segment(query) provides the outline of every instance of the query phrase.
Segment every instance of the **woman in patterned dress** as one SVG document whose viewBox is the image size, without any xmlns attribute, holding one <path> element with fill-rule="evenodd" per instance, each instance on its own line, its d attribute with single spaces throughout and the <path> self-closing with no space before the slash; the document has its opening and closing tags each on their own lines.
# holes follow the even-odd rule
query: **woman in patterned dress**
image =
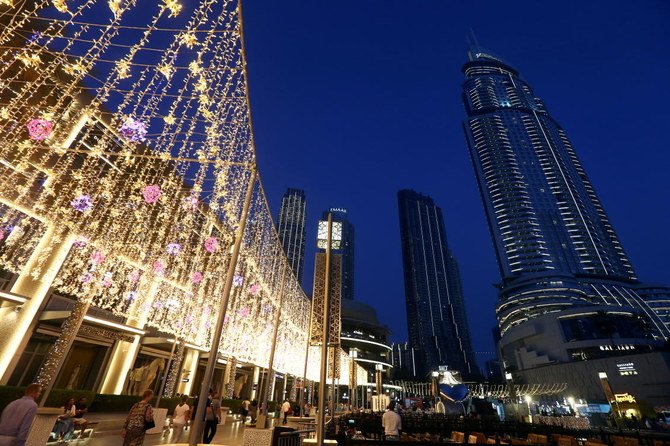
<svg viewBox="0 0 670 446">
<path fill-rule="evenodd" d="M 123 446 L 142 446 L 145 434 L 145 422 L 153 420 L 152 407 L 149 402 L 153 396 L 153 391 L 147 389 L 143 394 L 143 399 L 132 407 L 126 420 L 124 426 L 122 433 L 122 437 L 124 438 Z"/>
</svg>

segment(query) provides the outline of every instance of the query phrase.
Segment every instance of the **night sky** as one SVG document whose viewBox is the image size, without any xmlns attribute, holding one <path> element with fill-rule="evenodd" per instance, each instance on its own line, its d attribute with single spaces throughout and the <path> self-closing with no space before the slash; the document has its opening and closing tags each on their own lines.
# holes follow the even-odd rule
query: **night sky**
<svg viewBox="0 0 670 446">
<path fill-rule="evenodd" d="M 461 124 L 465 115 L 461 100 L 462 66 L 466 59 L 466 37 L 472 27 L 481 45 L 515 65 L 566 131 L 582 161 L 641 280 L 670 285 L 668 268 L 670 213 L 668 190 L 670 147 L 670 1 L 419 1 L 296 1 L 256 0 L 243 2 L 252 111 L 260 170 L 275 217 L 286 187 L 304 188 L 307 196 L 308 230 L 305 284 L 311 290 L 316 222 L 322 211 L 332 206 L 347 208 L 356 230 L 355 298 L 376 307 L 380 320 L 391 328 L 394 342 L 407 339 L 399 227 L 396 193 L 400 188 L 411 188 L 433 197 L 444 213 L 449 244 L 459 262 L 474 349 L 478 352 L 493 352 L 491 330 L 495 323 L 494 307 L 497 297 L 493 284 L 500 280 L 494 253 Z M 478 355 L 480 363 L 493 353 Z"/>
</svg>

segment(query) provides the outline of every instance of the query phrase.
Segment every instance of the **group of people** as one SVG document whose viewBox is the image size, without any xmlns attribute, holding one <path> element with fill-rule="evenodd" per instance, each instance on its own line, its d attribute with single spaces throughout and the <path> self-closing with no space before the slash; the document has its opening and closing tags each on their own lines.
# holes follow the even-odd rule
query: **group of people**
<svg viewBox="0 0 670 446">
<path fill-rule="evenodd" d="M 69 441 L 73 436 L 76 429 L 80 429 L 79 437 L 81 437 L 87 427 L 88 423 L 84 416 L 88 411 L 88 403 L 86 397 L 81 397 L 78 401 L 71 397 L 65 403 L 61 408 L 62 412 L 58 417 L 56 422 L 52 431 L 56 436 L 59 443 Z"/>
</svg>

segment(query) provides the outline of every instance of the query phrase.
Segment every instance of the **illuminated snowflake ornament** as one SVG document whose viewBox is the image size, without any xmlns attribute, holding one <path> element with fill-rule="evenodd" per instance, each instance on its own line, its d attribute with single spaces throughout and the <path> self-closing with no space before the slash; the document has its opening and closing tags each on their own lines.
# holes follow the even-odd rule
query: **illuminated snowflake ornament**
<svg viewBox="0 0 670 446">
<path fill-rule="evenodd" d="M 157 202 L 160 198 L 162 194 L 160 186 L 156 185 L 148 185 L 143 188 L 142 192 L 145 202 L 149 204 L 153 204 Z"/>
<path fill-rule="evenodd" d="M 176 256 L 182 251 L 182 245 L 178 243 L 174 242 L 167 245 L 166 250 L 167 253 L 171 255 Z"/>
<path fill-rule="evenodd" d="M 77 211 L 84 213 L 92 209 L 93 207 L 93 201 L 89 195 L 84 194 L 79 196 L 70 202 L 71 206 Z"/>
<path fill-rule="evenodd" d="M 103 263 L 106 257 L 105 254 L 100 251 L 94 251 L 91 255 L 91 261 L 95 264 L 99 264 Z"/>
<path fill-rule="evenodd" d="M 90 239 L 84 235 L 80 235 L 74 242 L 73 245 L 78 248 L 82 248 L 86 246 L 90 243 Z"/>
<path fill-rule="evenodd" d="M 256 296 L 260 293 L 261 289 L 260 285 L 256 284 L 254 284 L 250 286 L 249 291 L 252 295 Z"/>
<path fill-rule="evenodd" d="M 121 135 L 128 140 L 134 142 L 142 142 L 146 141 L 147 130 L 146 125 L 142 122 L 138 120 L 131 118 L 127 118 L 118 130 Z"/>
<path fill-rule="evenodd" d="M 26 126 L 28 130 L 30 138 L 36 141 L 43 141 L 51 135 L 53 128 L 53 122 L 46 119 L 37 118 L 29 121 Z"/>
<path fill-rule="evenodd" d="M 214 237 L 209 237 L 209 238 L 205 240 L 204 245 L 205 248 L 208 252 L 213 253 L 217 250 L 219 245 L 218 240 Z"/>
<path fill-rule="evenodd" d="M 164 272 L 165 268 L 165 263 L 161 260 L 160 259 L 155 261 L 154 262 L 152 266 L 153 271 L 159 274 Z"/>
<path fill-rule="evenodd" d="M 233 278 L 233 286 L 236 287 L 240 287 L 243 285 L 244 281 L 244 280 L 243 276 L 239 275 L 235 275 Z"/>
<path fill-rule="evenodd" d="M 191 281 L 195 284 L 197 284 L 201 282 L 203 278 L 203 276 L 202 272 L 198 271 L 195 271 L 191 276 Z"/>
</svg>

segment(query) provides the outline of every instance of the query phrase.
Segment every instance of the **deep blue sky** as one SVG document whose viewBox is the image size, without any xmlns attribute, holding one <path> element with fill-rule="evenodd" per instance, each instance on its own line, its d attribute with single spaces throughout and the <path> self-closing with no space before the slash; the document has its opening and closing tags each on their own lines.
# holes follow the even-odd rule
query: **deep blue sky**
<svg viewBox="0 0 670 446">
<path fill-rule="evenodd" d="M 392 327 L 392 340 L 407 340 L 396 192 L 407 187 L 432 196 L 443 209 L 449 243 L 459 263 L 475 351 L 491 352 L 496 293 L 491 284 L 500 279 L 461 125 L 464 113 L 460 98 L 466 34 L 473 27 L 481 45 L 507 59 L 528 80 L 570 137 L 641 279 L 670 284 L 668 269 L 670 215 L 668 184 L 670 151 L 670 1 L 419 1 L 296 1 L 256 0 L 243 2 L 252 110 L 261 174 L 275 214 L 285 187 L 297 187 L 306 190 L 308 219 L 307 286 L 311 284 L 316 219 L 329 206 L 346 207 L 356 228 L 356 298 L 377 308 L 381 321 Z"/>
</svg>

